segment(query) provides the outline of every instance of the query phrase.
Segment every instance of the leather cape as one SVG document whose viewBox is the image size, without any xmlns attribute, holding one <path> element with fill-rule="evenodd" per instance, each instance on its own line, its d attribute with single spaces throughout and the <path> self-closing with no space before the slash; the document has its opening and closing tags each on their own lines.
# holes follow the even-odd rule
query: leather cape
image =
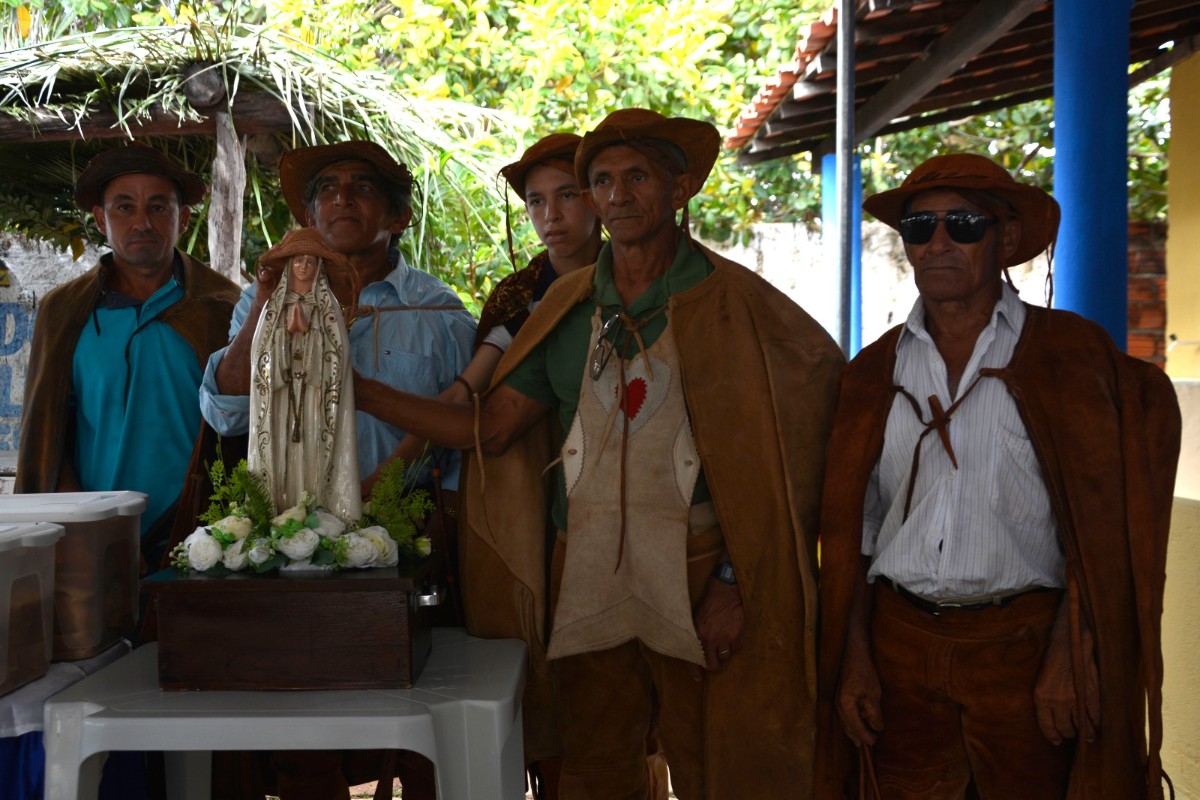
<svg viewBox="0 0 1200 800">
<path fill-rule="evenodd" d="M 54 492 L 57 486 L 69 431 L 75 426 L 68 410 L 72 387 L 72 356 L 81 332 L 101 296 L 107 272 L 112 269 L 112 254 L 106 254 L 85 274 L 49 292 L 41 302 L 34 328 L 27 374 L 15 489 L 17 493 Z M 228 343 L 229 322 L 240 292 L 238 286 L 193 257 L 177 251 L 182 261 L 184 297 L 161 313 L 158 318 L 176 330 L 191 347 L 202 370 L 212 352 Z M 215 442 L 215 434 L 204 435 L 209 427 L 202 422 L 188 475 L 204 469 L 204 462 L 197 459 L 203 439 Z M 194 528 L 195 515 L 187 523 Z"/>
<path fill-rule="evenodd" d="M 741 649 L 723 671 L 707 676 L 705 754 L 709 797 L 802 798 L 810 794 L 814 746 L 816 586 L 816 537 L 825 448 L 845 357 L 823 329 L 787 297 L 745 268 L 703 249 L 715 270 L 698 285 L 671 297 L 668 312 L 679 351 L 684 392 L 698 449 L 743 597 L 747 621 Z M 550 413 L 500 457 L 473 462 L 467 471 L 460 542 L 467 629 L 476 636 L 524 638 L 529 647 L 530 670 L 525 699 L 526 760 L 531 761 L 560 754 L 549 687 L 553 663 L 545 659 L 549 635 L 547 526 L 553 471 L 545 469 L 557 457 L 558 419 Z M 498 385 L 572 307 L 590 297 L 595 266 L 559 277 L 518 334 L 492 380 Z"/>
<path fill-rule="evenodd" d="M 1001 374 L 1024 422 L 1047 484 L 1066 561 L 1067 595 L 1073 616 L 1072 635 L 1077 686 L 1082 666 L 1079 620 L 1085 620 L 1095 636 L 1102 718 L 1094 742 L 1075 741 L 1068 798 L 1161 799 L 1162 663 L 1160 636 L 1167 541 L 1180 439 L 1180 413 L 1172 384 L 1160 368 L 1122 354 L 1101 328 L 1073 313 L 1026 306 L 1028 316 L 1011 361 Z M 863 351 L 846 368 L 832 437 L 823 500 L 817 798 L 857 797 L 857 756 L 838 719 L 834 699 L 861 547 L 864 495 L 871 471 L 880 456 L 891 401 L 897 341 L 903 326 L 897 326 Z"/>
</svg>

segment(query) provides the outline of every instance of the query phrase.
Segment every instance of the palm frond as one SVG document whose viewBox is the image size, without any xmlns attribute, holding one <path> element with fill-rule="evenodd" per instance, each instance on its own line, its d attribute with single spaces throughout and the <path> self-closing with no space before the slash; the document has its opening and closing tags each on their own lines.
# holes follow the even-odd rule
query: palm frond
<svg viewBox="0 0 1200 800">
<path fill-rule="evenodd" d="M 324 50 L 270 25 L 249 25 L 229 16 L 213 22 L 195 21 L 169 26 L 120 28 L 73 34 L 0 52 L 0 113 L 25 120 L 34 112 L 49 114 L 82 131 L 87 120 L 100 112 L 115 115 L 117 129 L 130 139 L 138 124 L 165 113 L 184 121 L 201 121 L 204 113 L 190 106 L 183 91 L 189 68 L 200 62 L 223 79 L 229 108 L 239 96 L 257 93 L 274 98 L 286 108 L 292 125 L 276 135 L 283 149 L 355 138 L 374 140 L 406 163 L 419 177 L 422 207 L 416 210 L 421 223 L 405 243 L 414 262 L 439 273 L 449 265 L 429 263 L 430 255 L 448 239 L 445 221 L 453 219 L 460 231 L 463 219 L 479 235 L 501 241 L 494 210 L 502 205 L 493 176 L 520 136 L 518 120 L 500 112 L 449 100 L 421 98 L 402 91 L 393 77 L 382 71 L 352 71 Z M 105 146 L 94 141 L 38 142 L 31 129 L 28 143 L 0 145 L 0 175 L 8 177 L 0 191 L 45 198 L 46 205 L 69 209 L 69 196 L 80 166 Z M 248 156 L 248 174 L 255 176 L 247 191 L 247 220 L 255 220 L 251 240 L 264 236 L 266 246 L 283 234 L 287 218 L 271 209 L 280 204 L 275 163 L 260 163 L 254 148 Z M 213 155 L 212 143 L 199 136 L 164 137 L 152 141 L 207 176 Z M 20 157 L 60 165 L 53 173 L 30 176 L 9 172 L 7 165 Z M 0 220 L 0 227 L 30 229 L 22 220 Z M 203 236 L 192 236 L 201 256 L 206 249 Z"/>
</svg>

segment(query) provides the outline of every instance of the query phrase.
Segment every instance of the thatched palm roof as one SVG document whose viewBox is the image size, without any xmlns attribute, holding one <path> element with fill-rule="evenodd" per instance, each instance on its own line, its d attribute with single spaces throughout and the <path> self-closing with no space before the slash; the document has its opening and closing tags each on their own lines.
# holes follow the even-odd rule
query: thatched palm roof
<svg viewBox="0 0 1200 800">
<path fill-rule="evenodd" d="M 495 230 L 497 152 L 504 152 L 513 140 L 511 121 L 502 114 L 451 101 L 430 101 L 400 94 L 388 74 L 350 70 L 323 51 L 278 30 L 226 20 L 222 26 L 196 23 L 150 28 L 127 28 L 75 35 L 0 52 L 0 228 L 67 245 L 97 236 L 70 200 L 75 178 L 93 154 L 131 137 L 156 145 L 207 177 L 212 171 L 220 112 L 226 113 L 246 148 L 246 263 L 292 224 L 277 191 L 275 168 L 280 154 L 291 147 L 358 137 L 379 142 L 411 166 L 418 180 L 418 221 L 407 246 L 418 263 L 440 265 L 454 254 L 427 252 L 471 237 L 471 231 Z M 185 247 L 203 255 L 207 250 L 203 225 L 194 223 Z"/>
</svg>

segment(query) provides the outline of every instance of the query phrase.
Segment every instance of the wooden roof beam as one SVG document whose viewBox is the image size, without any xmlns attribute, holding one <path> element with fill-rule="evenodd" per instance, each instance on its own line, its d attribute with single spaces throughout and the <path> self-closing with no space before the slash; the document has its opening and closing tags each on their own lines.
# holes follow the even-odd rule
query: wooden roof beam
<svg viewBox="0 0 1200 800">
<path fill-rule="evenodd" d="M 855 115 L 855 141 L 860 142 L 875 134 L 973 57 L 984 50 L 1043 4 L 1046 0 L 983 0 L 964 16 L 932 46 L 924 58 L 913 63 L 869 100 Z M 828 137 L 814 153 L 814 159 L 832 151 L 835 144 L 833 137 Z"/>
<path fill-rule="evenodd" d="M 118 120 L 116 113 L 110 109 L 93 109 L 82 119 L 77 121 L 69 110 L 62 115 L 42 109 L 28 110 L 19 116 L 0 112 L 0 144 L 55 141 L 159 136 L 214 136 L 216 128 L 215 118 L 210 115 L 197 120 L 182 119 L 177 113 L 155 104 L 147 113 L 127 118 L 128 133 Z M 233 104 L 232 115 L 237 133 L 243 135 L 266 133 L 289 132 L 293 129 L 293 120 L 288 108 L 276 98 L 270 94 L 244 92 L 237 95 Z"/>
</svg>

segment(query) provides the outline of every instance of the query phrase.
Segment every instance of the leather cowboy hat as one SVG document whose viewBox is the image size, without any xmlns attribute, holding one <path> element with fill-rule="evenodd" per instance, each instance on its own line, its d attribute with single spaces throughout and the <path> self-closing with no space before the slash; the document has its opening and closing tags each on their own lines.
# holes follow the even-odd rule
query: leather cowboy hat
<svg viewBox="0 0 1200 800">
<path fill-rule="evenodd" d="M 693 195 L 700 190 L 708 176 L 719 152 L 721 137 L 715 126 L 707 122 L 681 117 L 668 118 L 649 109 L 629 108 L 615 111 L 606 116 L 595 129 L 585 134 L 575 157 L 575 173 L 581 187 L 589 186 L 587 168 L 597 152 L 607 146 L 632 142 L 666 141 L 672 144 L 685 154 L 685 170 L 694 180 Z"/>
<path fill-rule="evenodd" d="M 1016 182 L 1003 167 L 984 156 L 962 153 L 936 156 L 922 163 L 895 189 L 875 194 L 864 201 L 863 209 L 896 230 L 909 201 L 919 193 L 935 189 L 964 190 L 979 194 L 973 197 L 992 212 L 1021 220 L 1021 239 L 1015 251 L 1004 266 L 1012 266 L 1030 261 L 1050 246 L 1056 238 L 1060 217 L 1060 207 L 1053 197 L 1040 188 Z"/>
<path fill-rule="evenodd" d="M 583 138 L 573 133 L 554 133 L 544 137 L 527 149 L 520 159 L 501 168 L 500 173 L 520 198 L 525 201 L 525 183 L 529 172 L 536 166 L 545 165 L 551 166 L 573 175 L 574 171 L 574 157 Z"/>
<path fill-rule="evenodd" d="M 321 170 L 334 163 L 348 161 L 362 161 L 374 167 L 384 182 L 406 191 L 411 191 L 413 183 L 412 175 L 405 164 L 396 160 L 382 147 L 372 142 L 360 140 L 350 140 L 333 144 L 298 148 L 285 153 L 280 160 L 279 170 L 281 187 L 286 202 L 295 219 L 303 225 L 307 224 L 307 207 L 304 196 L 304 189 L 309 180 Z"/>
<path fill-rule="evenodd" d="M 292 257 L 302 255 L 311 255 L 322 259 L 326 265 L 348 269 L 348 265 L 344 256 L 330 249 L 315 229 L 309 228 L 291 230 L 277 243 L 257 259 L 259 266 L 267 266 L 281 271 Z"/>
<path fill-rule="evenodd" d="M 136 142 L 101 152 L 93 157 L 76 181 L 74 197 L 79 209 L 86 212 L 102 204 L 103 189 L 108 182 L 117 177 L 130 174 L 151 174 L 165 178 L 175 183 L 179 189 L 182 205 L 189 206 L 196 204 L 203 198 L 207 190 L 204 180 L 199 175 L 181 167 L 157 149 Z"/>
</svg>

